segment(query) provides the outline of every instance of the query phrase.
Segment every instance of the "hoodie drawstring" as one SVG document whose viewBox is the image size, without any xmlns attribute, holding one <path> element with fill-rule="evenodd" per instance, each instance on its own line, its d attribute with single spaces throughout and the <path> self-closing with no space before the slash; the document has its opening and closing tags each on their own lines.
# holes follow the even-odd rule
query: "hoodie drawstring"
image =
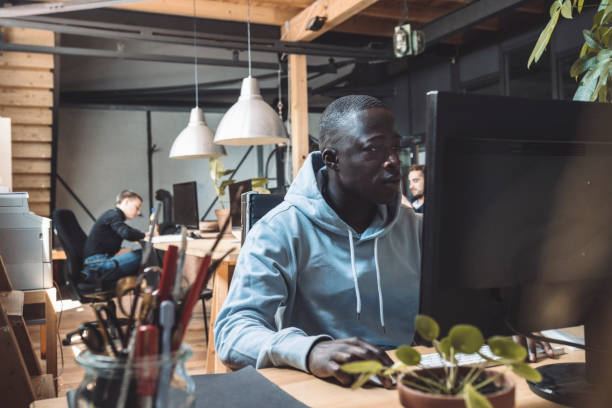
<svg viewBox="0 0 612 408">
<path fill-rule="evenodd" d="M 380 321 L 383 332 L 387 333 L 386 332 L 385 328 L 384 315 L 383 298 L 381 281 L 379 264 L 378 259 L 378 237 L 376 237 L 374 243 L 374 255 L 376 272 L 378 293 L 379 305 L 379 311 Z"/>
<path fill-rule="evenodd" d="M 377 283 L 379 306 L 379 310 L 380 322 L 383 332 L 386 332 L 385 328 L 384 317 L 383 298 L 380 271 L 378 259 L 378 237 L 376 237 L 374 243 L 374 256 L 375 262 Z M 356 299 L 356 308 L 357 320 L 359 320 L 361 309 L 361 300 L 355 264 L 354 246 L 352 230 L 348 229 L 350 249 L 351 263 Z"/>
<path fill-rule="evenodd" d="M 348 229 L 350 248 L 351 264 L 354 283 L 355 292 L 356 300 L 356 308 L 357 320 L 359 320 L 361 309 L 361 300 L 357 275 L 355 264 L 354 247 L 352 230 Z"/>
</svg>

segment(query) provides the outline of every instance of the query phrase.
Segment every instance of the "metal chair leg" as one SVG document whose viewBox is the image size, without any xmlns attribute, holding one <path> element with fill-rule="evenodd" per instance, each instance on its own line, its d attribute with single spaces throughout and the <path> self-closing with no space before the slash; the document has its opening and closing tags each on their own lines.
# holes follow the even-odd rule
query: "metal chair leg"
<svg viewBox="0 0 612 408">
<path fill-rule="evenodd" d="M 201 297 L 203 312 L 204 322 L 204 326 L 206 342 L 208 344 L 209 337 L 208 328 L 208 324 L 206 308 L 206 302 L 205 304 L 206 299 L 203 297 Z"/>
</svg>

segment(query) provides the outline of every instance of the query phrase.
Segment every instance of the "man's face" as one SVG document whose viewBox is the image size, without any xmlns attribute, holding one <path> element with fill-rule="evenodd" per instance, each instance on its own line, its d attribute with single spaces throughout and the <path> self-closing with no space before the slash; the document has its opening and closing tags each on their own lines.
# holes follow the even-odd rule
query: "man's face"
<svg viewBox="0 0 612 408">
<path fill-rule="evenodd" d="M 137 198 L 126 198 L 121 202 L 120 207 L 124 213 L 127 219 L 132 219 L 138 215 L 140 215 L 141 206 L 143 202 Z"/>
<path fill-rule="evenodd" d="M 424 196 L 424 176 L 422 171 L 418 170 L 414 170 L 409 172 L 409 187 L 411 194 L 415 200 L 420 198 Z"/>
<path fill-rule="evenodd" d="M 359 199 L 378 204 L 386 204 L 391 202 L 396 196 L 399 190 L 400 182 L 400 161 L 398 156 L 401 138 L 394 128 L 394 120 L 391 112 L 384 108 L 373 108 L 358 112 L 345 128 L 346 138 L 336 148 L 338 155 L 338 177 L 343 190 Z"/>
</svg>

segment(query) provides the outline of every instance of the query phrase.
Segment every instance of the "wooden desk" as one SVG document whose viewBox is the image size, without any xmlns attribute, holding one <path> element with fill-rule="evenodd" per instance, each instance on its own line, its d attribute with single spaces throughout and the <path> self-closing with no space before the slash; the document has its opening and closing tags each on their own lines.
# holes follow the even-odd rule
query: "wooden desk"
<svg viewBox="0 0 612 408">
<path fill-rule="evenodd" d="M 44 318 L 45 322 L 41 327 L 40 333 L 41 353 L 41 357 L 46 360 L 46 372 L 53 375 L 56 394 L 58 389 L 57 378 L 58 373 L 57 364 L 57 316 L 54 304 L 56 300 L 56 288 L 32 290 L 24 291 L 24 305 L 37 304 L 44 305 Z"/>
<path fill-rule="evenodd" d="M 213 258 L 222 256 L 227 251 L 232 248 L 236 248 L 221 264 L 214 275 L 212 285 L 213 295 L 211 303 L 211 313 L 209 323 L 209 342 L 207 346 L 207 373 L 225 373 L 230 370 L 221 362 L 217 356 L 214 344 L 214 335 L 213 330 L 217 315 L 227 295 L 239 252 L 240 248 L 240 242 L 231 234 L 226 234 L 217 247 L 213 254 Z M 214 242 L 217 233 L 201 233 L 206 238 L 202 239 L 187 240 L 187 246 L 184 273 L 186 278 L 190 283 L 194 279 L 201 261 Z M 178 241 L 175 243 L 162 243 L 154 244 L 155 249 L 166 250 L 169 245 L 179 245 Z"/>
<path fill-rule="evenodd" d="M 388 390 L 376 387 L 352 391 L 302 372 L 290 369 L 267 368 L 259 371 L 264 376 L 288 393 L 305 404 L 312 407 L 357 408 L 368 408 L 376 406 L 387 407 L 401 407 L 396 390 Z M 553 408 L 562 406 L 545 400 L 532 393 L 523 379 L 517 378 L 511 373 L 517 383 L 516 394 L 516 408 Z M 68 406 L 65 397 L 45 400 L 36 401 L 30 406 L 36 408 L 64 408 Z M 549 364 L 553 362 L 571 362 L 584 361 L 584 351 L 572 351 L 557 360 L 545 360 L 533 366 Z"/>
</svg>

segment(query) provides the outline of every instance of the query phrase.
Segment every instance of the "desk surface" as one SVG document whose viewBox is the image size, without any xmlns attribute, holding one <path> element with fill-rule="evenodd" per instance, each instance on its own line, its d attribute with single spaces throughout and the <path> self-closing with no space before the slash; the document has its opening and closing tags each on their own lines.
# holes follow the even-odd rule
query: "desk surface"
<svg viewBox="0 0 612 408">
<path fill-rule="evenodd" d="M 305 404 L 314 407 L 354 408 L 378 406 L 393 407 L 401 407 L 396 390 L 388 390 L 377 387 L 352 391 L 329 382 L 321 380 L 311 375 L 291 369 L 267 368 L 259 371 L 264 376 L 288 393 Z M 516 396 L 516 406 L 522 408 L 546 408 L 561 407 L 561 405 L 549 402 L 537 396 L 530 391 L 526 382 L 510 373 L 517 383 Z M 547 359 L 533 365 L 536 366 L 550 364 L 556 362 L 579 362 L 584 361 L 585 356 L 583 351 L 569 351 L 569 353 L 556 360 Z M 68 406 L 65 397 L 45 400 L 36 401 L 30 406 L 36 408 L 63 408 Z M 424 353 L 430 350 L 423 350 Z M 493 369 L 503 369 L 498 367 Z"/>
<path fill-rule="evenodd" d="M 187 245 L 186 254 L 198 257 L 204 257 L 206 253 L 212 246 L 217 235 L 217 233 L 213 232 L 212 233 L 202 232 L 201 235 L 204 238 L 188 240 Z M 235 248 L 228 257 L 228 260 L 233 261 L 237 259 L 240 249 L 240 241 L 235 238 L 231 233 L 227 234 L 224 234 L 224 236 L 213 253 L 213 258 L 220 257 L 227 251 L 232 248 Z M 181 242 L 177 241 L 178 242 L 167 242 L 154 244 L 154 248 L 162 250 L 167 250 L 168 246 L 171 245 L 179 246 Z"/>
</svg>

